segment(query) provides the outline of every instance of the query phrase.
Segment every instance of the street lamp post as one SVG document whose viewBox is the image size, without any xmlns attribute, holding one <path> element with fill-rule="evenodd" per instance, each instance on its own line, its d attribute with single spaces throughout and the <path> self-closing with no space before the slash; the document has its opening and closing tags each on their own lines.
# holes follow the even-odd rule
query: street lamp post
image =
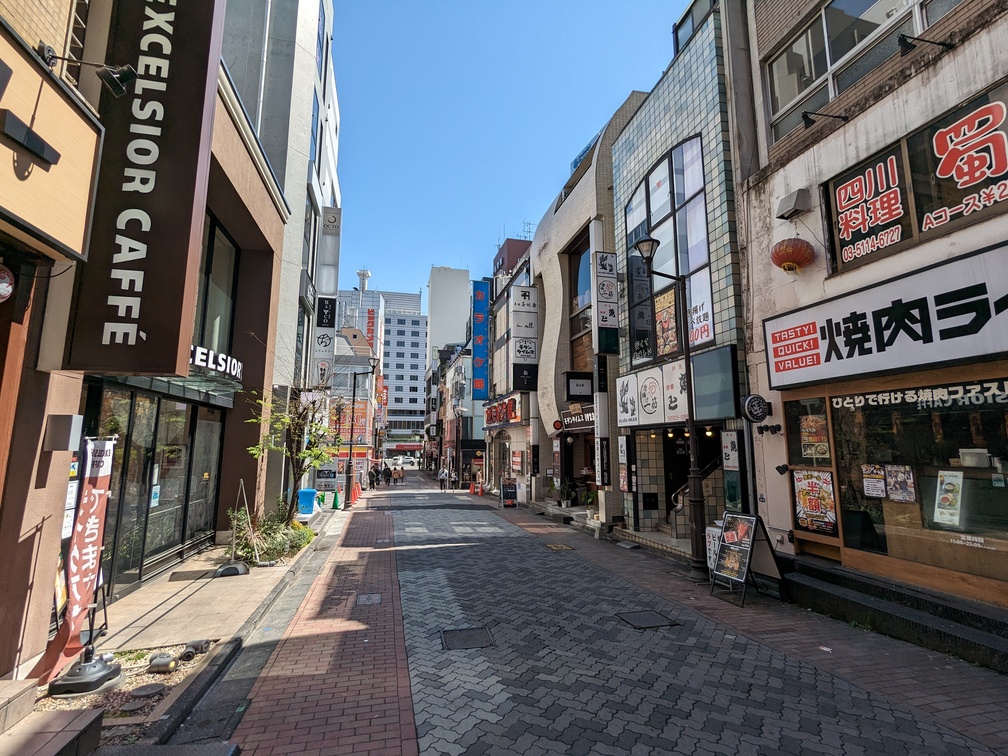
<svg viewBox="0 0 1008 756">
<path fill-rule="evenodd" d="M 687 484 L 688 488 L 687 498 L 691 525 L 691 568 L 698 573 L 707 573 L 707 565 L 705 557 L 705 504 L 702 488 L 702 479 L 699 467 L 693 390 L 689 325 L 686 307 L 686 287 L 687 277 L 683 275 L 672 275 L 652 269 L 652 261 L 660 242 L 649 236 L 644 236 L 634 245 L 641 256 L 649 274 L 673 281 L 677 287 L 677 322 L 682 324 L 681 337 L 683 346 L 687 420 L 688 445 L 690 460 Z"/>
<path fill-rule="evenodd" d="M 377 357 L 369 357 L 370 371 L 352 373 L 352 389 L 350 427 L 350 439 L 348 453 L 348 459 L 346 471 L 346 481 L 344 494 L 344 498 L 348 503 L 352 494 L 353 478 L 354 480 L 353 459 L 354 430 L 357 383 L 358 376 L 364 376 L 373 375 L 377 367 L 379 361 Z"/>
<path fill-rule="evenodd" d="M 456 419 L 455 429 L 456 437 L 456 458 L 455 463 L 456 489 L 461 483 L 461 444 L 462 432 L 461 427 L 462 419 L 467 412 L 466 408 L 458 404 L 453 409 Z"/>
</svg>

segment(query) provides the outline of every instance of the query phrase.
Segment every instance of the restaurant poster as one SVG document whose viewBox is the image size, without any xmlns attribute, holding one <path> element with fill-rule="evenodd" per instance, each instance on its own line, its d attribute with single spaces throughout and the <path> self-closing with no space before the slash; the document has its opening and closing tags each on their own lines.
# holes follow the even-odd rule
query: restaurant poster
<svg viewBox="0 0 1008 756">
<path fill-rule="evenodd" d="M 677 287 L 674 286 L 655 296 L 655 327 L 657 356 L 662 357 L 670 356 L 679 352 L 678 322 L 676 302 Z"/>
<path fill-rule="evenodd" d="M 862 464 L 861 467 L 863 493 L 866 498 L 886 498 L 887 493 L 884 466 L 876 464 Z"/>
<path fill-rule="evenodd" d="M 798 528 L 805 531 L 834 537 L 838 535 L 836 509 L 832 472 L 817 470 L 793 470 L 796 524 Z"/>
<path fill-rule="evenodd" d="M 896 502 L 913 503 L 917 501 L 913 471 L 910 466 L 902 465 L 885 465 L 885 471 L 887 498 Z"/>
<path fill-rule="evenodd" d="M 827 421 L 825 414 L 812 414 L 801 416 L 799 425 L 802 456 L 809 459 L 829 459 L 829 453 Z"/>
<path fill-rule="evenodd" d="M 938 482 L 935 495 L 934 524 L 958 528 L 961 524 L 961 504 L 963 477 L 963 471 L 948 471 L 940 470 L 938 474 Z"/>
</svg>

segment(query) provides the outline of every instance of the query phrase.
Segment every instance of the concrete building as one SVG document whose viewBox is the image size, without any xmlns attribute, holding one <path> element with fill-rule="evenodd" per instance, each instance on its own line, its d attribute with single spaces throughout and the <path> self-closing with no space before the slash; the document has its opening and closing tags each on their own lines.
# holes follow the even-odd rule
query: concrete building
<svg viewBox="0 0 1008 756">
<path fill-rule="evenodd" d="M 0 4 L 2 65 L 11 70 L 0 93 L 0 106 L 27 124 L 50 124 L 44 136 L 29 131 L 25 143 L 2 141 L 6 171 L 0 174 L 0 257 L 12 274 L 13 294 L 0 303 L 0 550 L 6 582 L 0 605 L 0 677 L 43 675 L 46 664 L 37 665 L 57 621 L 70 628 L 82 621 L 94 593 L 99 566 L 111 601 L 206 547 L 229 530 L 228 512 L 243 480 L 251 507 L 265 504 L 261 465 L 246 452 L 263 437 L 247 403 L 235 400 L 237 390 L 263 391 L 271 382 L 283 229 L 290 210 L 220 56 L 224 2 L 180 4 L 156 46 L 144 35 L 144 4 L 47 2 Z M 79 65 L 78 60 L 132 65 L 141 76 L 125 95 L 104 90 L 93 68 Z M 45 212 L 59 196 L 61 213 Z"/>
<path fill-rule="evenodd" d="M 756 171 L 739 186 L 737 219 L 751 304 L 748 368 L 754 390 L 770 402 L 770 431 L 755 438 L 756 482 L 763 516 L 782 551 L 828 559 L 834 564 L 984 602 L 1008 606 L 1008 489 L 1003 485 L 1008 448 L 1004 406 L 1008 399 L 1008 329 L 998 322 L 1005 317 L 1008 160 L 1008 55 L 1008 8 L 990 0 L 877 4 L 849 5 L 796 1 L 748 7 L 748 35 L 753 43 L 751 63 L 759 121 L 752 156 Z"/>
<path fill-rule="evenodd" d="M 740 4 L 695 0 L 674 27 L 675 56 L 651 92 L 612 145 L 612 160 L 616 266 L 615 283 L 619 291 L 620 357 L 615 387 L 615 418 L 620 430 L 617 478 L 627 525 L 635 530 L 670 533 L 678 549 L 703 567 L 703 539 L 691 542 L 728 509 L 743 511 L 752 505 L 745 481 L 749 425 L 742 420 L 741 399 L 749 392 L 746 371 L 747 331 L 733 197 L 734 181 L 745 174 L 732 158 L 732 143 L 751 140 L 751 120 L 740 107 L 730 111 L 729 102 L 745 103 L 749 65 Z M 693 456 L 703 489 L 691 492 L 699 504 L 693 512 L 683 504 Z M 660 241 L 650 269 L 634 245 L 644 236 Z M 687 392 L 685 346 L 687 338 L 691 353 L 693 396 Z M 688 439 L 690 407 L 697 431 Z M 685 279 L 685 302 L 680 284 L 666 276 Z"/>
<path fill-rule="evenodd" d="M 443 411 L 441 404 L 443 399 L 438 390 L 439 381 L 443 379 L 443 370 L 449 362 L 448 355 L 443 352 L 447 347 L 468 344 L 470 337 L 471 293 L 469 271 L 441 266 L 432 266 L 428 281 L 428 340 L 425 370 L 425 405 L 424 426 L 425 454 L 435 465 L 442 454 L 442 430 L 439 419 Z"/>
<path fill-rule="evenodd" d="M 383 411 L 380 420 L 378 454 L 384 457 L 407 456 L 418 457 L 423 446 L 424 393 L 424 373 L 428 339 L 427 316 L 421 312 L 421 293 L 394 292 L 368 289 L 370 271 L 358 271 L 359 285 L 352 290 L 341 290 L 338 294 L 340 319 L 342 323 L 356 327 L 367 333 L 381 359 L 380 372 L 383 390 Z"/>
<path fill-rule="evenodd" d="M 331 52 L 333 19 L 332 0 L 228 0 L 222 54 L 264 150 L 274 168 L 297 221 L 287 224 L 284 240 L 284 262 L 279 292 L 276 355 L 272 384 L 281 396 L 292 386 L 313 386 L 319 376 L 318 362 L 333 364 L 334 325 L 326 320 L 337 291 L 341 221 L 341 199 L 337 167 L 340 114 Z M 268 483 L 274 495 L 288 486 L 282 456 L 270 458 Z M 328 346 L 317 346 L 320 335 Z"/>
</svg>

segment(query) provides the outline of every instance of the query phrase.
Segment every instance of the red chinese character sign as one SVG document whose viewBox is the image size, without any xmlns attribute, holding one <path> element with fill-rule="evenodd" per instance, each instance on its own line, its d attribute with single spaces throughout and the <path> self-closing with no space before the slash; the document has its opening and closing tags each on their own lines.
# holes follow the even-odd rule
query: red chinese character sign
<svg viewBox="0 0 1008 756">
<path fill-rule="evenodd" d="M 74 525 L 66 567 L 69 598 L 65 620 L 48 646 L 43 656 L 31 673 L 31 677 L 39 677 L 39 685 L 46 684 L 83 651 L 80 635 L 99 584 L 105 516 L 111 478 L 115 438 L 87 440 L 86 470 L 80 502 Z"/>
<path fill-rule="evenodd" d="M 859 264 L 879 256 L 882 251 L 891 251 L 913 235 L 902 145 L 895 145 L 831 182 L 830 189 L 835 245 L 838 263 L 841 268 Z"/>
<path fill-rule="evenodd" d="M 972 221 L 1003 210 L 1008 206 L 1008 116 L 1008 85 L 1002 85 L 940 119 L 908 138 L 907 143 L 919 227 L 921 236 L 939 235 L 950 230 L 947 226 L 966 219 Z"/>
</svg>

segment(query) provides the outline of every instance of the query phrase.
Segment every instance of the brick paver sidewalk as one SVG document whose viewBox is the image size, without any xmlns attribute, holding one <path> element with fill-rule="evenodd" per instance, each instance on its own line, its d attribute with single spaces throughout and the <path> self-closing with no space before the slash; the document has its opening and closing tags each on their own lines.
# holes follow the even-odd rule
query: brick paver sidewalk
<svg viewBox="0 0 1008 756">
<path fill-rule="evenodd" d="M 367 509 L 388 500 L 386 489 L 370 492 L 354 506 L 341 538 L 250 693 L 251 703 L 231 740 L 241 746 L 243 754 L 319 756 L 330 754 L 417 754 L 417 746 L 393 542 L 392 515 L 388 512 Z"/>
</svg>

